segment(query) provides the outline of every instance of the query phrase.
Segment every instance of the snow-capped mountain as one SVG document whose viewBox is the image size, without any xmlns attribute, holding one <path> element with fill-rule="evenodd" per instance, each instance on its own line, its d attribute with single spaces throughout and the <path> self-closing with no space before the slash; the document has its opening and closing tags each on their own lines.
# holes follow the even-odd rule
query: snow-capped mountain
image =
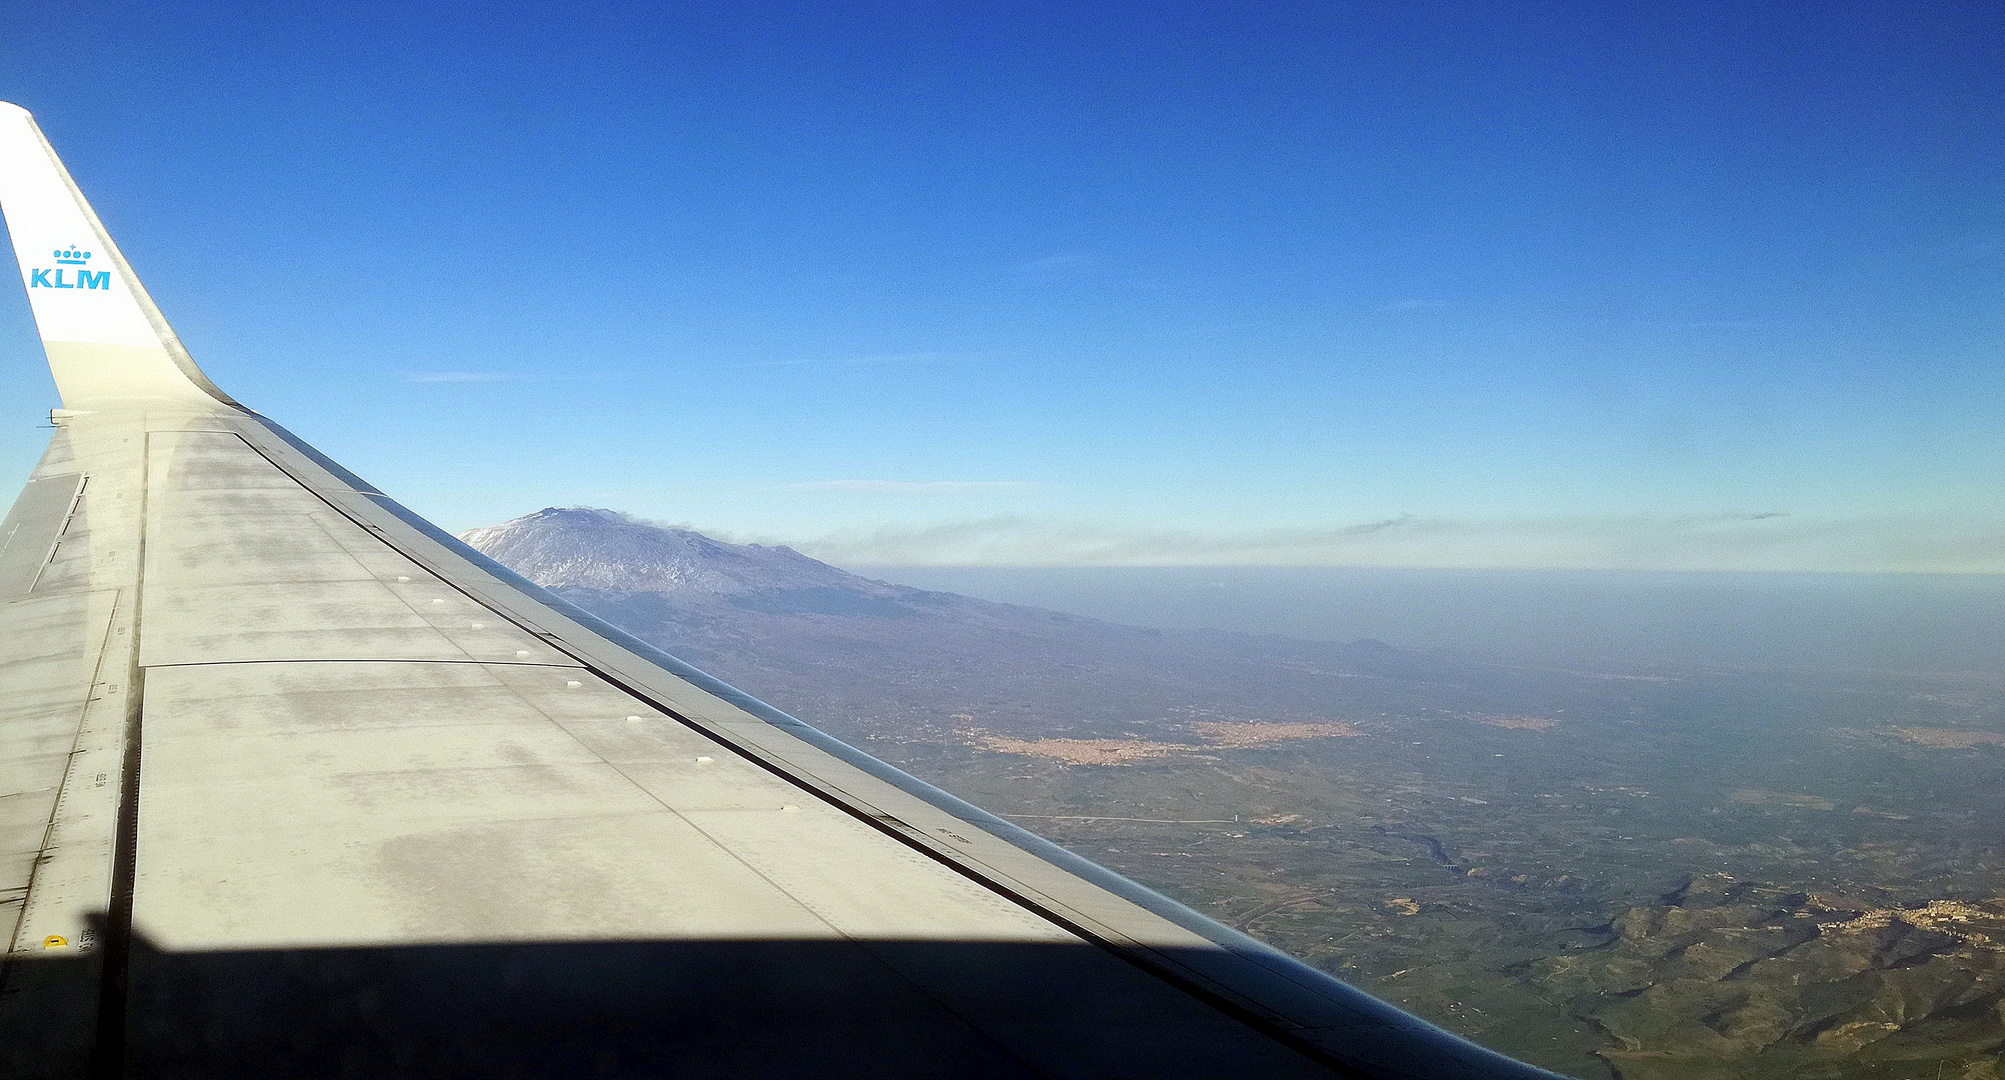
<svg viewBox="0 0 2005 1080">
<path fill-rule="evenodd" d="M 780 589 L 837 589 L 869 596 L 890 596 L 913 592 L 850 574 L 782 546 L 728 544 L 689 530 L 645 524 L 609 509 L 552 507 L 497 525 L 465 532 L 458 538 L 544 587 L 720 596 Z"/>
</svg>

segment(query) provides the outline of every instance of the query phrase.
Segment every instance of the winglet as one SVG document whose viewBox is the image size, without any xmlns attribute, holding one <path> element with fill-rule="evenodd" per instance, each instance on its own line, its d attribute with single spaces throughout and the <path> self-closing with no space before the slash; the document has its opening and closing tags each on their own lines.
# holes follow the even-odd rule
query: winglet
<svg viewBox="0 0 2005 1080">
<path fill-rule="evenodd" d="M 215 407 L 236 405 L 198 369 L 124 259 L 26 109 L 0 101 L 0 203 L 48 359 L 66 409 L 92 411 L 115 403 L 156 402 Z"/>
</svg>

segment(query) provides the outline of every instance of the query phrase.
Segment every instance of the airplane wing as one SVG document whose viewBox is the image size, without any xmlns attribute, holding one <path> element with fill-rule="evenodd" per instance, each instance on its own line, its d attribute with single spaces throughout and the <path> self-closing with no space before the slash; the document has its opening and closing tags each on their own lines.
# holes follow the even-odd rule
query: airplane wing
<svg viewBox="0 0 2005 1080">
<path fill-rule="evenodd" d="M 467 548 L 215 387 L 190 359 L 26 111 L 0 104 L 0 202 L 61 399 L 49 448 L 0 529 L 0 924 L 11 930 L 0 992 L 0 1076 L 656 1076 L 1527 1077 L 1547 1075 L 1462 1041 L 903 774 L 587 615 Z"/>
</svg>

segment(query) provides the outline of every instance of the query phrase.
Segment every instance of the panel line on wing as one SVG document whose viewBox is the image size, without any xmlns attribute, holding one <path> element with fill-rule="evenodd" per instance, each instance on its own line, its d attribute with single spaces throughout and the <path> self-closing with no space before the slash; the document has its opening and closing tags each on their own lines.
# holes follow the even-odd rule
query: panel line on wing
<svg viewBox="0 0 2005 1080">
<path fill-rule="evenodd" d="M 95 945 L 84 916 L 98 907 L 109 893 L 112 840 L 102 799 L 90 797 L 104 792 L 106 785 L 79 785 L 80 775 L 107 776 L 117 764 L 111 744 L 93 737 L 104 733 L 92 722 L 109 711 L 120 711 L 130 689 L 105 677 L 120 622 L 116 594 L 105 607 L 86 697 L 75 709 L 75 730 L 36 857 L 28 875 L 24 908 L 9 942 L 9 952 L 29 951 L 28 944 L 55 935 L 87 952 Z M 85 597 L 86 608 L 96 598 Z M 102 888 L 92 884 L 102 878 Z"/>
<path fill-rule="evenodd" d="M 71 522 L 83 489 L 84 477 L 81 472 L 66 472 L 49 475 L 37 475 L 27 483 L 0 525 L 0 603 L 33 594 Z"/>
<path fill-rule="evenodd" d="M 54 564 L 59 550 L 81 505 L 90 479 L 88 474 L 79 474 L 69 506 L 49 545 L 48 550 L 28 588 L 29 593 L 33 592 L 50 566 Z"/>
</svg>

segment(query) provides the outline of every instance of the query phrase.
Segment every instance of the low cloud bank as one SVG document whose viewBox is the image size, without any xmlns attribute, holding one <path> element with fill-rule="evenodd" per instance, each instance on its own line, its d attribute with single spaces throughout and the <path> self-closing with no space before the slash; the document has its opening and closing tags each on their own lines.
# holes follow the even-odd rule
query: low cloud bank
<svg viewBox="0 0 2005 1080">
<path fill-rule="evenodd" d="M 2005 573 L 2005 517 L 1825 517 L 1772 512 L 1503 519 L 1448 519 L 1408 515 L 1331 527 L 1216 531 L 1140 528 L 1034 516 L 999 516 L 921 526 L 896 526 L 838 532 L 792 546 L 812 556 L 839 565 L 1050 566 L 1141 566 L 1220 565 L 1628 569 L 1637 570 Z"/>
<path fill-rule="evenodd" d="M 954 494 L 979 492 L 1032 490 L 1044 486 L 1035 482 L 1015 480 L 968 480 L 912 481 L 859 479 L 838 479 L 803 482 L 783 485 L 783 490 L 853 493 L 920 494 Z"/>
<path fill-rule="evenodd" d="M 430 384 L 464 384 L 514 381 L 524 377 L 518 373 L 469 371 L 441 371 L 412 373 L 405 376 L 405 381 L 413 383 Z"/>
</svg>

